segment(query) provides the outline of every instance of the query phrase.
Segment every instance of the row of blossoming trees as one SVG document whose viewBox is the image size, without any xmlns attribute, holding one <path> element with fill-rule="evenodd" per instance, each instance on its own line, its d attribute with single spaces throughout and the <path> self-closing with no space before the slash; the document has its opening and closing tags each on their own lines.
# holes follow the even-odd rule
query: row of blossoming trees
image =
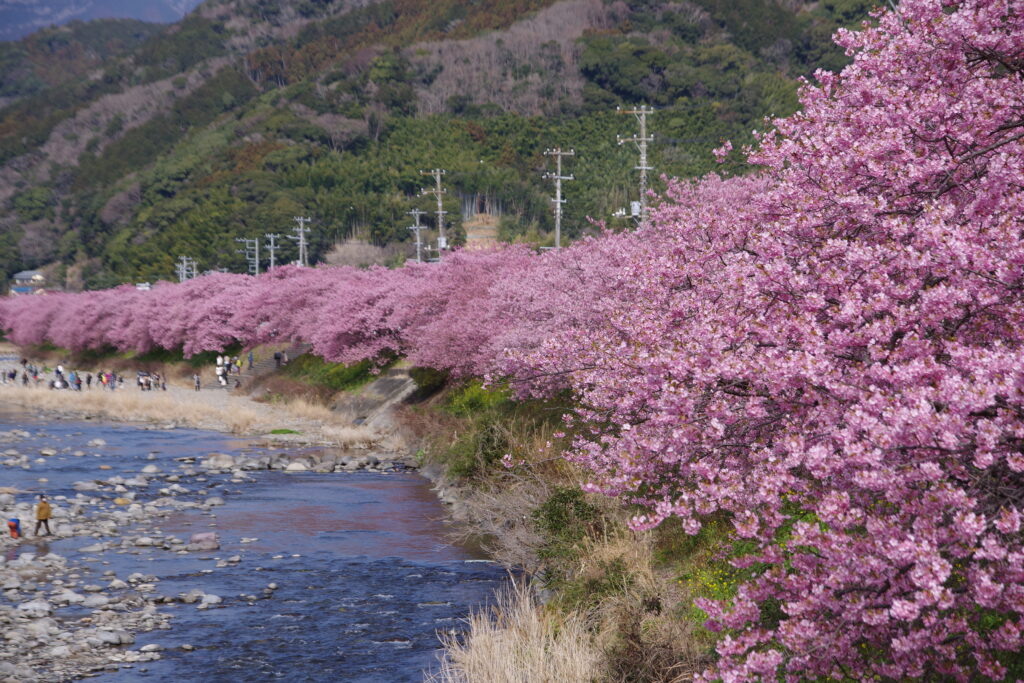
<svg viewBox="0 0 1024 683">
<path fill-rule="evenodd" d="M 718 662 L 706 675 L 733 681 L 830 677 L 842 679 L 996 679 L 1020 675 L 1024 645 L 1024 396 L 1024 7 L 1019 0 L 907 0 L 862 30 L 836 36 L 856 59 L 841 75 L 823 74 L 802 90 L 802 112 L 775 123 L 750 156 L 761 172 L 749 178 L 672 182 L 649 226 L 629 235 L 604 235 L 543 256 L 523 247 L 452 256 L 442 264 L 371 270 L 282 268 L 264 276 L 212 275 L 178 285 L 13 299 L 0 304 L 0 322 L 17 344 L 49 342 L 68 348 L 183 349 L 188 352 L 288 339 L 308 341 L 326 359 L 347 362 L 393 354 L 459 375 L 503 376 L 533 395 L 571 387 L 582 406 L 570 457 L 592 472 L 592 488 L 644 507 L 638 528 L 677 518 L 694 534 L 710 515 L 727 516 L 756 550 L 736 562 L 753 570 L 733 601 L 700 603 L 721 635 Z"/>
</svg>

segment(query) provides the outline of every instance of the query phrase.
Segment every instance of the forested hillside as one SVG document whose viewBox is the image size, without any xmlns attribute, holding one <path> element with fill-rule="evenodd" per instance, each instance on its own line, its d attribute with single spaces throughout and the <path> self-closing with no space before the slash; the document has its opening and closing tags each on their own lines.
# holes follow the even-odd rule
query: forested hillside
<svg viewBox="0 0 1024 683">
<path fill-rule="evenodd" d="M 798 77 L 843 65 L 845 57 L 829 38 L 837 27 L 863 21 L 871 4 L 864 0 L 777 3 L 773 0 L 618 1 L 592 0 L 381 0 L 209 0 L 180 23 L 165 28 L 132 21 L 100 21 L 46 30 L 0 48 L 0 271 L 47 267 L 56 281 L 74 289 L 172 277 L 179 254 L 195 256 L 201 268 L 245 269 L 234 238 L 288 231 L 296 214 L 313 217 L 312 258 L 322 260 L 335 243 L 353 237 L 381 245 L 410 240 L 410 208 L 433 209 L 432 199 L 418 197 L 424 168 L 445 168 L 450 227 L 458 237 L 462 218 L 478 210 L 501 214 L 500 237 L 544 242 L 552 227 L 544 148 L 560 146 L 577 150 L 566 169 L 578 179 L 566 184 L 565 232 L 574 237 L 589 229 L 588 217 L 605 220 L 636 197 L 635 148 L 616 145 L 616 135 L 633 135 L 637 123 L 614 108 L 645 103 L 659 109 L 651 120 L 654 175 L 694 176 L 712 168 L 712 150 L 724 137 L 743 144 L 766 118 L 794 112 Z"/>
</svg>

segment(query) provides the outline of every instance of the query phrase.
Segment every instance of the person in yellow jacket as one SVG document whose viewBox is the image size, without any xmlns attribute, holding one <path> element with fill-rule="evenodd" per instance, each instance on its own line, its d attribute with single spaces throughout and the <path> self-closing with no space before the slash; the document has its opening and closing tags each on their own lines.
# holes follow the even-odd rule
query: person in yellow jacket
<svg viewBox="0 0 1024 683">
<path fill-rule="evenodd" d="M 39 536 L 40 525 L 45 526 L 46 531 L 46 535 L 52 535 L 49 523 L 52 513 L 51 507 L 45 496 L 41 494 L 39 497 L 39 502 L 36 507 L 36 523 L 34 535 Z"/>
</svg>

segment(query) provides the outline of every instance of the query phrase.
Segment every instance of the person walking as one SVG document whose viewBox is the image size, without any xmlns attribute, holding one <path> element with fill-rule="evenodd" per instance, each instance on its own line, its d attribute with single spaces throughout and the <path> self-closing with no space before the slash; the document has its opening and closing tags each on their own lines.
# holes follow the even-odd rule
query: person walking
<svg viewBox="0 0 1024 683">
<path fill-rule="evenodd" d="M 252 370 L 254 363 L 254 355 L 252 350 L 251 349 L 248 353 L 247 357 L 248 365 L 248 370 Z"/>
<path fill-rule="evenodd" d="M 92 374 L 91 373 L 87 373 L 86 378 L 86 388 L 90 390 L 91 390 L 91 386 L 93 378 Z"/>
<path fill-rule="evenodd" d="M 49 523 L 52 513 L 51 507 L 44 494 L 40 494 L 39 498 L 39 502 L 36 507 L 36 523 L 34 535 L 39 536 L 40 526 L 44 526 L 46 530 L 46 535 L 52 535 Z"/>
<path fill-rule="evenodd" d="M 198 393 L 201 389 L 201 378 L 198 373 L 194 373 L 193 377 L 194 383 L 194 390 Z"/>
</svg>

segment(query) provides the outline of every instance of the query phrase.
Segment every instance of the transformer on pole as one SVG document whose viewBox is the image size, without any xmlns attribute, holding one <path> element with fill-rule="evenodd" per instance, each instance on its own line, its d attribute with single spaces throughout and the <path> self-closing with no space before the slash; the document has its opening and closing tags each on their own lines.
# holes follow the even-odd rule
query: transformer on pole
<svg viewBox="0 0 1024 683">
<path fill-rule="evenodd" d="M 297 225 L 293 230 L 294 236 L 287 237 L 297 242 L 299 251 L 297 263 L 303 267 L 308 267 L 308 253 L 306 235 L 310 232 L 309 228 L 305 227 L 312 219 L 308 217 L 294 217 Z"/>
<path fill-rule="evenodd" d="M 273 270 L 276 266 L 276 252 L 280 245 L 275 241 L 282 237 L 278 234 L 269 233 L 264 235 L 267 241 L 265 245 L 269 254 L 269 270 Z"/>
<path fill-rule="evenodd" d="M 647 116 L 655 111 L 652 107 L 644 105 L 638 108 L 628 109 L 615 108 L 618 114 L 634 114 L 639 124 L 639 135 L 634 135 L 628 138 L 617 136 L 617 140 L 619 145 L 631 142 L 635 144 L 639 152 L 639 163 L 635 168 L 640 174 L 639 221 L 641 225 L 646 224 L 648 216 L 647 193 L 647 174 L 654 169 L 648 164 L 648 144 L 654 141 L 653 134 L 648 135 L 647 126 Z"/>
<path fill-rule="evenodd" d="M 187 280 L 192 279 L 198 276 L 196 259 L 182 255 L 176 265 L 176 272 L 180 283 Z"/>
</svg>

